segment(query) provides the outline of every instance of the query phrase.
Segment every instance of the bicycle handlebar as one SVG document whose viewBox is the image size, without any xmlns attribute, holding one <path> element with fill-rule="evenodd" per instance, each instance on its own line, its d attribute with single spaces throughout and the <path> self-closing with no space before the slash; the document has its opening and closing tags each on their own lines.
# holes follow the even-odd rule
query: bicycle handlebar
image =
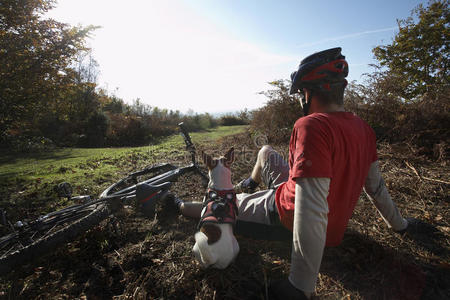
<svg viewBox="0 0 450 300">
<path fill-rule="evenodd" d="M 178 124 L 179 128 L 180 126 L 181 134 L 183 137 L 187 147 L 192 147 L 194 146 L 191 139 L 189 134 L 187 130 L 184 125 L 184 122 L 182 122 Z"/>
<path fill-rule="evenodd" d="M 177 125 L 180 127 L 180 133 L 182 136 L 185 142 L 186 146 L 186 150 L 190 152 L 191 154 L 191 159 L 194 165 L 196 165 L 196 149 L 186 128 L 185 127 L 183 122 L 182 122 Z"/>
</svg>

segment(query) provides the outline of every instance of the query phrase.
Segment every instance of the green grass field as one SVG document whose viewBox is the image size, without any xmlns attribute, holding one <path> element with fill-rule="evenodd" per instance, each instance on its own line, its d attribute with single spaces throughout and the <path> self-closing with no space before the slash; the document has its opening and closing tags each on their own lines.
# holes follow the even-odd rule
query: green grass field
<svg viewBox="0 0 450 300">
<path fill-rule="evenodd" d="M 74 194 L 83 194 L 98 195 L 105 187 L 129 173 L 145 166 L 160 162 L 170 162 L 170 158 L 178 158 L 187 154 L 184 150 L 184 143 L 182 137 L 178 135 L 173 135 L 156 144 L 152 145 L 137 147 L 107 148 L 70 148 L 58 149 L 42 153 L 21 154 L 3 153 L 0 159 L 0 191 L 5 196 L 0 201 L 0 205 L 4 206 L 26 204 L 32 199 L 42 204 L 55 196 L 52 189 L 55 184 L 65 181 L 71 183 L 74 189 Z M 214 142 L 223 137 L 244 131 L 247 126 L 223 126 L 208 131 L 193 133 L 191 135 L 193 142 L 197 144 Z M 55 207 L 43 206 L 49 209 Z"/>
</svg>

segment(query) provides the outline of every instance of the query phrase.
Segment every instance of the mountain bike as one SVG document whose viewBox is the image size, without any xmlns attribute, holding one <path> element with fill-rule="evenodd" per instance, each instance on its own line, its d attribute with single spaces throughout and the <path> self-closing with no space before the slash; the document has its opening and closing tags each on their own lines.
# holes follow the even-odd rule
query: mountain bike
<svg viewBox="0 0 450 300">
<path fill-rule="evenodd" d="M 26 264 L 64 244 L 71 241 L 123 207 L 127 203 L 134 203 L 141 208 L 144 214 L 150 217 L 154 214 L 156 203 L 161 201 L 168 196 L 170 187 L 179 177 L 188 173 L 196 173 L 200 175 L 205 188 L 209 178 L 196 162 L 196 149 L 184 125 L 179 123 L 180 131 L 186 145 L 186 149 L 190 154 L 191 163 L 186 166 L 178 167 L 169 163 L 154 165 L 132 173 L 108 187 L 98 198 L 93 200 L 88 196 L 82 196 L 72 197 L 72 189 L 69 183 L 60 183 L 57 189 L 59 197 L 65 197 L 79 203 L 39 217 L 31 221 L 21 220 L 12 224 L 7 218 L 4 210 L 0 210 L 0 222 L 5 226 L 10 228 L 10 233 L 0 238 L 0 277 L 18 266 Z"/>
</svg>

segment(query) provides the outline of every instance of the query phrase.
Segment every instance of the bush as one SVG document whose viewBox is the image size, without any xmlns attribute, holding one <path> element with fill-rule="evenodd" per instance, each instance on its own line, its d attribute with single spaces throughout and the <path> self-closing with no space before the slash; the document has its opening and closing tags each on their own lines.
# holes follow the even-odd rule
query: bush
<svg viewBox="0 0 450 300">
<path fill-rule="evenodd" d="M 51 150 L 55 148 L 53 141 L 47 138 L 39 136 L 15 135 L 4 135 L 3 140 L 7 146 L 8 149 L 18 153 L 39 153 Z"/>
<path fill-rule="evenodd" d="M 122 114 L 115 114 L 110 116 L 111 122 L 111 127 L 107 135 L 107 141 L 108 145 L 113 146 L 134 146 L 143 145 L 149 141 L 151 137 L 150 134 L 150 130 L 144 126 L 140 117 L 130 116 L 126 116 Z"/>
<path fill-rule="evenodd" d="M 92 114 L 89 118 L 86 125 L 86 146 L 93 147 L 99 147 L 104 146 L 105 140 L 109 125 L 109 118 L 105 113 L 97 111 Z"/>
<path fill-rule="evenodd" d="M 218 123 L 218 121 L 209 114 L 205 113 L 206 114 L 201 114 L 187 115 L 182 118 L 182 120 L 184 124 L 188 131 L 196 131 L 205 130 L 210 128 L 217 127 Z"/>
<path fill-rule="evenodd" d="M 39 120 L 37 130 L 38 128 L 38 133 L 34 133 L 38 136 L 42 135 L 52 140 L 57 146 L 71 147 L 75 146 L 80 145 L 79 138 L 80 134 L 86 130 L 82 127 L 85 127 L 82 122 L 75 122 L 67 120 L 63 120 L 52 114 L 50 114 Z"/>
<path fill-rule="evenodd" d="M 219 123 L 223 126 L 245 125 L 251 124 L 250 123 L 250 113 L 246 110 L 245 110 L 238 113 L 232 114 L 231 113 L 223 115 L 224 116 L 220 117 Z"/>
<path fill-rule="evenodd" d="M 344 101 L 346 109 L 353 112 L 368 122 L 375 131 L 378 139 L 391 143 L 406 143 L 421 148 L 423 153 L 431 155 L 436 145 L 449 140 L 450 116 L 450 87 L 440 86 L 434 87 L 431 92 L 418 96 L 413 99 L 403 99 L 398 88 L 398 81 L 403 79 L 384 73 L 373 73 L 369 78 L 365 85 L 350 84 L 347 88 Z"/>
<path fill-rule="evenodd" d="M 276 88 L 262 93 L 269 99 L 265 106 L 253 112 L 252 117 L 251 126 L 252 130 L 260 132 L 267 136 L 268 142 L 273 144 L 289 142 L 290 137 L 293 126 L 297 119 L 302 116 L 302 110 L 297 97 L 288 95 L 289 88 L 285 81 L 280 80 L 270 83 Z"/>
</svg>

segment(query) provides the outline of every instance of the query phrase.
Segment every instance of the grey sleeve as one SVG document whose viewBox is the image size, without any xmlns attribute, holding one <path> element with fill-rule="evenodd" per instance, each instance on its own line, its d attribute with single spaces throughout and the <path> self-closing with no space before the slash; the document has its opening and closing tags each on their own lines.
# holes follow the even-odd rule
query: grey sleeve
<svg viewBox="0 0 450 300">
<path fill-rule="evenodd" d="M 394 202 L 392 200 L 381 174 L 378 161 L 376 161 L 371 164 L 367 178 L 365 184 L 364 189 L 368 197 L 375 206 L 383 219 L 385 221 L 389 228 L 392 228 L 397 231 L 404 230 L 407 226 L 407 221 L 403 218 Z"/>
<path fill-rule="evenodd" d="M 319 270 L 322 258 L 323 250 L 325 246 L 326 236 L 328 208 L 327 198 L 329 190 L 330 178 L 300 178 L 296 180 L 295 197 L 295 203 L 293 233 L 293 245 L 291 259 L 291 266 L 289 278 L 290 282 L 297 288 L 305 292 L 309 293 L 314 291 Z"/>
</svg>

